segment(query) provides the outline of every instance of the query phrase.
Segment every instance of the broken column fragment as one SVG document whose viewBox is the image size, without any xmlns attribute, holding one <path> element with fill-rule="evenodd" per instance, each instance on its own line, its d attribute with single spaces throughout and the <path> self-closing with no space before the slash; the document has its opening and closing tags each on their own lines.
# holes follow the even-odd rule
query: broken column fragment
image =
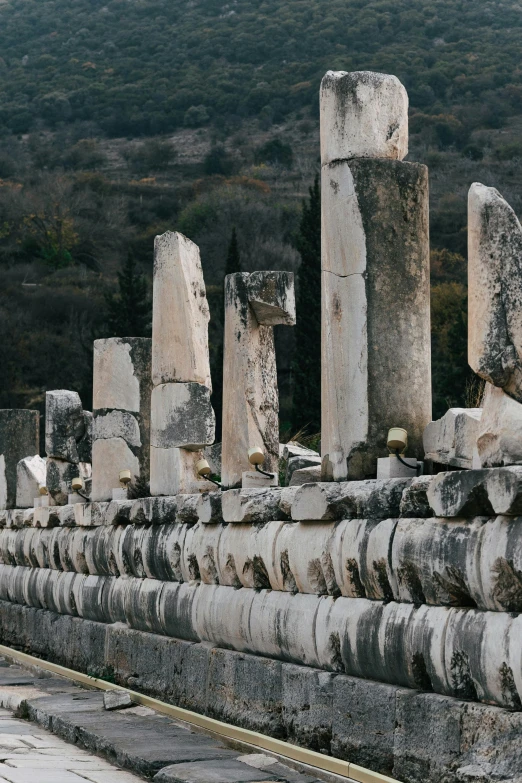
<svg viewBox="0 0 522 783">
<path fill-rule="evenodd" d="M 225 304 L 223 420 L 222 435 L 222 484 L 225 489 L 241 486 L 243 472 L 253 471 L 247 455 L 250 448 L 260 448 L 266 457 L 262 470 L 277 475 L 279 458 L 279 408 L 273 326 L 278 324 L 295 325 L 295 306 L 293 273 L 268 271 L 228 275 L 225 279 Z"/>
<path fill-rule="evenodd" d="M 450 408 L 443 417 L 428 424 L 423 435 L 423 442 L 425 453 L 425 458 L 437 463 L 467 469 L 480 467 L 476 444 L 482 413 L 482 408 L 465 409 L 461 408 Z"/>
<path fill-rule="evenodd" d="M 66 390 L 53 390 L 46 393 L 45 443 L 47 458 L 46 467 L 46 485 L 50 496 L 57 505 L 65 505 L 68 501 L 72 480 L 79 476 L 85 480 L 90 478 L 91 470 L 92 414 L 83 410 L 81 399 L 77 392 Z"/>
<path fill-rule="evenodd" d="M 322 437 L 323 479 L 328 480 L 358 479 L 375 476 L 377 458 L 387 456 L 386 439 L 388 429 L 396 425 L 408 430 L 409 456 L 422 458 L 422 433 L 431 418 L 429 272 L 428 180 L 426 166 L 401 161 L 407 151 L 407 94 L 398 80 L 392 76 L 362 72 L 327 72 L 321 86 L 322 217 Z"/>
<path fill-rule="evenodd" d="M 133 482 L 139 480 L 144 486 L 149 482 L 149 470 L 151 370 L 151 338 L 132 337 L 102 339 L 94 341 L 93 417 L 93 471 L 92 500 L 97 501 L 112 500 L 112 491 L 120 486 L 119 475 L 121 470 L 130 470 Z"/>
<path fill-rule="evenodd" d="M 14 508 L 16 504 L 17 478 L 17 466 L 20 460 L 26 457 L 31 457 L 39 453 L 39 415 L 38 411 L 18 409 L 2 409 L 0 413 L 0 508 Z"/>
<path fill-rule="evenodd" d="M 522 228 L 513 210 L 496 189 L 474 182 L 469 190 L 468 203 L 468 292 L 469 314 L 468 351 L 469 363 L 473 370 L 488 382 L 503 389 L 518 402 L 522 403 Z"/>
<path fill-rule="evenodd" d="M 522 228 L 513 210 L 496 189 L 474 182 L 469 191 L 468 206 L 468 360 L 471 368 L 487 382 L 484 396 L 482 417 L 477 440 L 478 453 L 483 467 L 507 466 L 522 463 L 522 450 L 520 446 L 520 434 L 522 430 Z"/>
<path fill-rule="evenodd" d="M 211 386 L 208 341 L 209 312 L 198 246 L 179 233 L 168 232 L 155 238 L 154 261 L 152 363 L 151 434 L 150 458 L 151 495 L 169 495 L 205 491 L 215 487 L 197 476 L 196 465 L 203 457 L 202 450 L 215 441 L 215 418 L 210 400 Z"/>
</svg>

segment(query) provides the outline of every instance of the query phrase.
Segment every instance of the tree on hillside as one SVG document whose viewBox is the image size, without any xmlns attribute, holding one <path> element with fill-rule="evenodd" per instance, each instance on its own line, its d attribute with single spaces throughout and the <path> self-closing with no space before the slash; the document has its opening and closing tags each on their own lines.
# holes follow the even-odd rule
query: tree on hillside
<svg viewBox="0 0 522 783">
<path fill-rule="evenodd" d="M 227 275 L 237 273 L 242 271 L 236 228 L 233 226 L 227 252 L 223 282 L 220 293 L 219 308 L 219 319 L 221 324 L 220 341 L 216 340 L 217 345 L 214 351 L 211 350 L 211 370 L 213 391 L 212 392 L 212 403 L 216 416 L 216 440 L 218 443 L 221 439 L 222 408 L 223 392 L 223 347 L 224 325 L 224 279 Z"/>
<path fill-rule="evenodd" d="M 230 274 L 238 273 L 242 271 L 237 236 L 236 228 L 233 226 L 227 253 L 225 268 L 225 277 Z"/>
<path fill-rule="evenodd" d="M 136 263 L 131 253 L 129 253 L 126 262 L 118 276 L 118 291 L 117 295 L 111 294 L 106 296 L 107 315 L 107 323 L 111 336 L 122 337 L 150 337 L 152 312 L 151 303 L 148 297 L 147 284 L 145 277 L 136 270 Z"/>
<path fill-rule="evenodd" d="M 292 365 L 293 373 L 293 400 L 292 425 L 294 430 L 307 429 L 310 434 L 320 431 L 321 411 L 321 358 L 320 354 L 321 334 L 320 297 L 321 285 L 320 258 L 321 236 L 321 200 L 318 176 L 309 190 L 309 200 L 303 203 L 300 225 L 295 244 L 301 256 L 301 262 L 298 273 L 298 286 L 296 306 L 297 314 L 297 321 L 295 329 L 295 353 Z"/>
</svg>

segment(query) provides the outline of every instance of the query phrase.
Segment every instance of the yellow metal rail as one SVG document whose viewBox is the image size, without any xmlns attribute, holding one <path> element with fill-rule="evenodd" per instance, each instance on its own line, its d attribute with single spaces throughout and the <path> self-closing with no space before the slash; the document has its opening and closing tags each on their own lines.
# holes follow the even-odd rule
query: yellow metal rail
<svg viewBox="0 0 522 783">
<path fill-rule="evenodd" d="M 366 769 L 355 764 L 300 747 L 250 730 L 234 726 L 183 708 L 178 707 L 121 686 L 116 685 L 18 651 L 0 644 L 0 655 L 4 655 L 23 664 L 37 667 L 89 687 L 95 687 L 101 690 L 120 690 L 129 693 L 133 701 L 175 719 L 200 728 L 220 737 L 273 753 L 279 756 L 310 767 L 347 778 L 358 783 L 399 783 L 394 779 Z"/>
</svg>

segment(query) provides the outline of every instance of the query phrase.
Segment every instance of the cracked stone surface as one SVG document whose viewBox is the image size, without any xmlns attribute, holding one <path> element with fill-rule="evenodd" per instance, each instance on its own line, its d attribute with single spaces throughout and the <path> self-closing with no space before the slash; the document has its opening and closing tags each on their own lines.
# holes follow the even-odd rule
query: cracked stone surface
<svg viewBox="0 0 522 783">
<path fill-rule="evenodd" d="M 53 677 L 42 671 L 35 672 L 0 660 L 0 783 L 135 783 L 154 777 L 155 783 L 264 783 L 270 781 L 285 783 L 318 783 L 315 777 L 297 772 L 265 754 L 242 754 L 226 747 L 215 738 L 193 730 L 186 724 L 168 718 L 146 707 L 135 706 L 108 713 L 103 704 L 108 694 L 80 688 L 64 678 Z M 23 720 L 16 716 L 20 712 L 29 718 Z"/>
</svg>

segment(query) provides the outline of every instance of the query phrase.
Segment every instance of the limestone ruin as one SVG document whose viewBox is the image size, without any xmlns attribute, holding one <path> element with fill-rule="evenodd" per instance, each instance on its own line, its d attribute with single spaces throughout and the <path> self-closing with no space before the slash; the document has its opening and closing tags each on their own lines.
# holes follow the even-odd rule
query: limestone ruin
<svg viewBox="0 0 522 783">
<path fill-rule="evenodd" d="M 407 152 L 407 95 L 395 77 L 366 73 L 328 72 L 321 83 L 322 225 L 322 427 L 323 480 L 361 479 L 375 475 L 376 458 L 387 456 L 386 433 L 399 421 L 408 432 L 411 456 L 422 458 L 422 433 L 431 418 L 429 272 L 428 180 L 426 166 L 401 161 Z"/>
<path fill-rule="evenodd" d="M 293 276 L 285 272 L 240 273 L 226 277 L 223 435 L 220 489 L 197 474 L 203 457 L 219 470 L 212 406 L 207 333 L 209 314 L 198 247 L 179 233 L 167 232 L 155 241 L 153 338 L 111 338 L 95 342 L 91 497 L 87 479 L 83 498 L 71 494 L 71 481 L 90 464 L 90 418 L 75 391 L 47 392 L 46 461 L 39 456 L 37 411 L 0 411 L 0 633 L 2 641 L 76 669 L 105 677 L 195 711 L 329 754 L 410 783 L 469 783 L 521 780 L 522 676 L 522 441 L 520 224 L 496 190 L 475 183 L 470 190 L 469 247 L 470 366 L 487 381 L 483 408 L 451 409 L 438 421 L 431 421 L 427 173 L 425 167 L 402 161 L 407 152 L 407 94 L 397 78 L 381 74 L 329 72 L 321 84 L 321 142 L 323 194 L 322 301 L 322 456 L 293 442 L 280 449 L 273 325 L 295 323 Z M 405 459 L 422 460 L 426 474 L 377 479 L 377 461 L 387 455 L 387 430 L 404 427 L 410 437 Z M 121 469 L 130 470 L 134 483 L 150 478 L 150 495 L 133 498 L 118 489 Z M 254 472 L 247 453 L 261 448 L 268 478 Z M 49 490 L 46 504 L 31 500 Z"/>
</svg>

